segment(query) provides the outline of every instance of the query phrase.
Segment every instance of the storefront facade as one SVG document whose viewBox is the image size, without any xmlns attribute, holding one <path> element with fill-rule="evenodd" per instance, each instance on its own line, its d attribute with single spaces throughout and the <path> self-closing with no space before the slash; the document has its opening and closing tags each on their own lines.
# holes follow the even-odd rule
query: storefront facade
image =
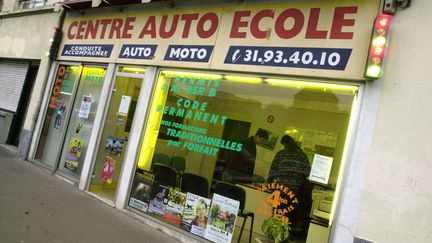
<svg viewBox="0 0 432 243">
<path fill-rule="evenodd" d="M 334 225 L 338 224 L 339 205 L 355 147 L 351 144 L 356 138 L 356 130 L 366 89 L 364 72 L 373 22 L 379 11 L 380 1 L 333 1 L 325 5 L 318 1 L 289 3 L 274 1 L 270 3 L 217 4 L 211 3 L 202 6 L 178 4 L 173 8 L 163 5 L 151 5 L 121 12 L 110 10 L 88 10 L 84 16 L 68 13 L 63 26 L 64 35 L 57 60 L 52 66 L 43 106 L 32 147 L 32 159 L 51 168 L 79 184 L 79 188 L 119 208 L 128 210 L 148 220 L 158 222 L 161 226 L 197 240 L 204 239 L 216 242 L 226 242 L 251 239 L 269 239 L 265 227 L 291 222 L 291 233 L 305 242 L 326 242 L 335 237 Z M 295 155 L 280 143 L 287 139 L 287 135 L 295 141 Z M 244 201 L 228 194 L 230 189 L 246 193 Z M 254 215 L 253 227 L 250 217 L 239 217 L 242 206 Z M 300 174 L 308 174 L 308 180 L 290 180 Z M 287 168 L 281 161 L 295 161 L 295 168 Z M 248 220 L 242 230 L 242 220 Z"/>
</svg>

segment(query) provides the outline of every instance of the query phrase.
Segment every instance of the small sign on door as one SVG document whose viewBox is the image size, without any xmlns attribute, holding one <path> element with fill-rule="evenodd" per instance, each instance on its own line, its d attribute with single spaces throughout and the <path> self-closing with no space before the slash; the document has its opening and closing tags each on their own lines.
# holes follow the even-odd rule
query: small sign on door
<svg viewBox="0 0 432 243">
<path fill-rule="evenodd" d="M 118 110 L 118 114 L 120 115 L 127 116 L 127 115 L 131 101 L 131 96 L 127 96 L 123 95 L 121 99 L 121 102 Z"/>
<path fill-rule="evenodd" d="M 93 102 L 93 97 L 90 95 L 84 95 L 82 99 L 82 100 L 79 112 L 79 117 L 87 119 L 89 115 L 91 107 L 91 103 Z"/>
</svg>

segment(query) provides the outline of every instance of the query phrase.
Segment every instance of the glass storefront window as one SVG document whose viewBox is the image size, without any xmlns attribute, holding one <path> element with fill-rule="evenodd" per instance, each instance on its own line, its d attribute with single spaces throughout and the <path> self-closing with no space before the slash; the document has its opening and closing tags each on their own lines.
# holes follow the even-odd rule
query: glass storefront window
<svg viewBox="0 0 432 243">
<path fill-rule="evenodd" d="M 352 107 L 357 94 L 358 86 L 340 84 L 243 75 L 162 70 L 158 78 L 143 138 L 129 204 L 133 208 L 140 210 L 180 228 L 213 241 L 223 241 L 238 240 L 242 219 L 236 217 L 239 205 L 224 193 L 213 193 L 224 182 L 246 191 L 245 208 L 254 213 L 253 237 L 273 238 L 266 229 L 273 224 L 290 224 L 291 232 L 305 238 L 310 224 L 314 222 L 327 227 L 329 223 L 334 195 L 339 177 Z M 250 227 L 247 223 L 242 235 L 242 240 L 248 240 Z M 201 223 L 199 227 L 194 224 L 203 213 Z M 201 185 L 208 187 L 202 191 Z"/>
</svg>

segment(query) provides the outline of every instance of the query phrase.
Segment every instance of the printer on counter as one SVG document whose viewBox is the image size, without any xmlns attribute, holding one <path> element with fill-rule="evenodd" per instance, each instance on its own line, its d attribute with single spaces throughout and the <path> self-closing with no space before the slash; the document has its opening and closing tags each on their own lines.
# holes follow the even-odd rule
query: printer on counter
<svg viewBox="0 0 432 243">
<path fill-rule="evenodd" d="M 330 190 L 321 189 L 320 187 L 315 186 L 313 190 L 312 191 L 312 199 L 313 201 L 311 210 L 310 215 L 311 218 L 316 220 L 329 222 L 331 212 L 334 195 L 334 191 Z"/>
</svg>

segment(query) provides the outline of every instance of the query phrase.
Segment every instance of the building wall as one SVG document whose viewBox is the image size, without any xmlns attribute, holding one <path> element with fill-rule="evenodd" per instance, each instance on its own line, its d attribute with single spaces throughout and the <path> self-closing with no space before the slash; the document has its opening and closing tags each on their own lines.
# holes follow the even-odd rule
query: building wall
<svg viewBox="0 0 432 243">
<path fill-rule="evenodd" d="M 432 37 L 432 17 L 430 13 L 432 6 L 432 1 L 417 1 L 413 0 L 410 7 L 403 10 L 399 9 L 392 22 L 389 48 L 386 58 L 384 77 L 373 82 L 381 83 L 382 87 L 373 139 L 370 149 L 364 159 L 359 166 L 360 173 L 359 184 L 363 189 L 355 236 L 375 242 L 432 242 L 432 229 L 430 225 L 432 217 L 432 212 L 430 204 L 432 200 L 432 102 L 430 96 L 432 92 L 432 74 L 430 70 L 432 62 L 432 42 L 428 39 Z"/>
<path fill-rule="evenodd" d="M 47 50 L 49 37 L 51 34 L 51 28 L 57 25 L 59 14 L 57 13 L 47 13 L 43 14 L 38 14 L 6 18 L 2 18 L 0 24 L 0 56 L 3 58 L 39 59 L 45 59 L 45 51 Z"/>
<path fill-rule="evenodd" d="M 18 1 L 16 0 L 5 0 L 3 1 L 3 5 L 1 11 L 2 12 L 9 12 L 13 11 L 17 8 L 18 4 Z"/>
<path fill-rule="evenodd" d="M 0 58 L 7 59 L 34 60 L 40 62 L 37 76 L 34 85 L 23 128 L 21 135 L 19 148 L 21 157 L 25 158 L 31 138 L 33 127 L 37 118 L 40 104 L 46 84 L 49 68 L 51 63 L 45 55 L 48 48 L 48 44 L 52 28 L 58 26 L 60 12 L 54 12 L 53 6 L 49 5 L 36 9 L 26 10 L 22 12 L 13 7 L 16 1 L 5 1 L 0 18 Z"/>
<path fill-rule="evenodd" d="M 19 0 L 3 0 L 3 5 L 0 4 L 0 12 L 14 12 L 20 9 L 20 4 Z M 57 3 L 62 2 L 64 1 L 60 0 L 46 0 L 45 2 L 45 6 L 52 6 Z"/>
</svg>

